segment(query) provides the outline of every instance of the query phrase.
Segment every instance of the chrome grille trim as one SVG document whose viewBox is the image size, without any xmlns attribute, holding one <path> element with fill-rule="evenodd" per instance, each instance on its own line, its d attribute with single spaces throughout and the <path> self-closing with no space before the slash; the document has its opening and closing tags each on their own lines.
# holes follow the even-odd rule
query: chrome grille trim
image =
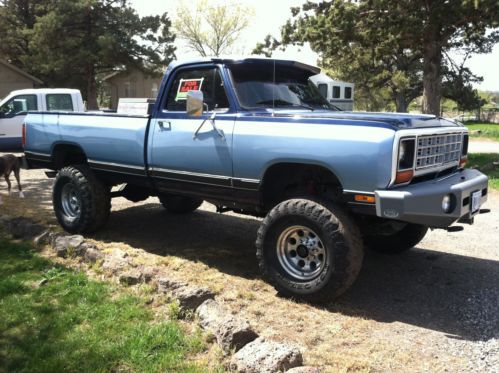
<svg viewBox="0 0 499 373">
<path fill-rule="evenodd" d="M 434 168 L 453 163 L 458 163 L 460 159 L 462 147 L 463 136 L 462 132 L 449 133 L 417 136 L 415 167 L 415 170 L 422 170 Z"/>
</svg>

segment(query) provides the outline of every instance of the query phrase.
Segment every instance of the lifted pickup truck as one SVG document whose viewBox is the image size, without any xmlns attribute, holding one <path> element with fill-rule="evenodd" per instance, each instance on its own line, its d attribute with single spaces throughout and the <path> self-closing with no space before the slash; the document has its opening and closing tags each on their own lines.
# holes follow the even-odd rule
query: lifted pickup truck
<svg viewBox="0 0 499 373">
<path fill-rule="evenodd" d="M 53 204 L 58 221 L 68 232 L 89 232 L 101 228 L 108 219 L 112 197 L 122 196 L 136 202 L 156 195 L 169 213 L 188 213 L 197 209 L 204 200 L 216 205 L 219 212 L 230 211 L 264 217 L 256 242 L 257 258 L 264 275 L 282 294 L 312 301 L 328 301 L 351 287 L 361 268 L 364 246 L 392 254 L 414 247 L 425 235 L 429 228 L 446 228 L 457 221 L 471 223 L 487 196 L 488 178 L 476 170 L 463 168 L 467 158 L 468 130 L 458 123 L 427 115 L 340 112 L 323 98 L 309 78 L 319 72 L 317 68 L 291 61 L 252 58 L 234 59 L 213 58 L 174 64 L 168 66 L 152 116 L 42 112 L 29 114 L 24 132 L 25 156 L 29 167 L 47 168 L 57 171 L 53 194 Z M 110 189 L 119 185 L 119 192 Z"/>
</svg>

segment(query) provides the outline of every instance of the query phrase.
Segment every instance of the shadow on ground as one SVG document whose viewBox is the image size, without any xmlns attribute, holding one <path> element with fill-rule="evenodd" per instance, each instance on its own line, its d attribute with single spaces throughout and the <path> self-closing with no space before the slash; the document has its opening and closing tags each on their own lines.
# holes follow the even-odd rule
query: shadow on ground
<svg viewBox="0 0 499 373">
<path fill-rule="evenodd" d="M 381 255 L 368 252 L 359 278 L 350 291 L 327 308 L 332 312 L 340 312 L 347 315 L 363 317 L 386 323 L 401 322 L 445 333 L 455 338 L 470 340 L 487 340 L 497 335 L 499 328 L 499 262 L 445 253 L 427 248 L 418 248 L 396 256 Z M 172 255 L 195 261 L 200 261 L 227 274 L 249 279 L 260 278 L 255 256 L 254 242 L 259 224 L 258 220 L 203 211 L 187 215 L 170 215 L 154 203 L 113 212 L 107 228 L 95 236 L 96 239 L 111 242 L 122 242 L 158 255 Z"/>
</svg>

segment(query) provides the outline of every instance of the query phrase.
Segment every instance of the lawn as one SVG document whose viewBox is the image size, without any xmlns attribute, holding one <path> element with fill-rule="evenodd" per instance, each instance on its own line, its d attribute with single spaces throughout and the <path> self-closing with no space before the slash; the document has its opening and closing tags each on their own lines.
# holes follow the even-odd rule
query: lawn
<svg viewBox="0 0 499 373">
<path fill-rule="evenodd" d="M 465 126 L 469 129 L 471 138 L 485 138 L 497 141 L 499 141 L 499 124 L 484 123 L 478 122 L 465 122 Z M 480 134 L 472 132 L 480 130 L 481 132 Z"/>
<path fill-rule="evenodd" d="M 13 243 L 0 236 L 0 372 L 90 372 L 121 371 L 130 372 L 199 371 L 203 369 L 188 361 L 189 357 L 203 350 L 204 343 L 200 335 L 186 335 L 177 321 L 154 322 L 153 315 L 142 299 L 108 283 L 91 280 L 84 274 L 56 265 L 35 252 L 29 244 Z"/>
<path fill-rule="evenodd" d="M 469 154 L 468 157 L 468 163 L 467 163 L 469 167 L 482 167 L 487 164 L 489 164 L 495 161 L 499 161 L 499 153 L 477 153 L 475 154 Z M 483 171 L 489 178 L 489 186 L 495 190 L 499 190 L 499 168 L 491 171 Z"/>
</svg>

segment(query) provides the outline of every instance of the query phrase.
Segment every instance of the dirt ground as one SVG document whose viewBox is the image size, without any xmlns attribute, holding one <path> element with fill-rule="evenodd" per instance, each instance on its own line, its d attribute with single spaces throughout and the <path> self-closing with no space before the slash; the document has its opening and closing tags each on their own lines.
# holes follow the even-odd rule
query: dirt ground
<svg viewBox="0 0 499 373">
<path fill-rule="evenodd" d="M 423 372 L 434 371 L 453 371 L 499 372 L 499 193 L 491 191 L 485 208 L 493 209 L 491 213 L 477 217 L 475 225 L 466 227 L 463 232 L 451 233 L 441 230 L 432 231 L 415 249 L 397 256 L 389 256 L 367 252 L 360 277 L 350 291 L 333 303 L 322 307 L 294 302 L 280 297 L 273 288 L 262 280 L 257 266 L 254 243 L 259 223 L 258 219 L 232 214 L 217 214 L 213 206 L 206 204 L 192 215 L 168 215 L 154 197 L 137 205 L 120 198 L 114 199 L 111 217 L 105 229 L 90 237 L 101 243 L 131 250 L 143 249 L 148 261 L 162 264 L 187 280 L 209 286 L 218 292 L 218 298 L 234 311 L 247 317 L 261 335 L 274 339 L 292 342 L 304 347 L 305 363 L 323 367 L 325 371 Z M 11 214 L 17 212 L 55 224 L 51 203 L 51 179 L 46 178 L 42 170 L 22 171 L 26 199 L 7 197 L 5 183 L 0 183 L 0 193 L 5 201 L 0 210 Z"/>
</svg>

